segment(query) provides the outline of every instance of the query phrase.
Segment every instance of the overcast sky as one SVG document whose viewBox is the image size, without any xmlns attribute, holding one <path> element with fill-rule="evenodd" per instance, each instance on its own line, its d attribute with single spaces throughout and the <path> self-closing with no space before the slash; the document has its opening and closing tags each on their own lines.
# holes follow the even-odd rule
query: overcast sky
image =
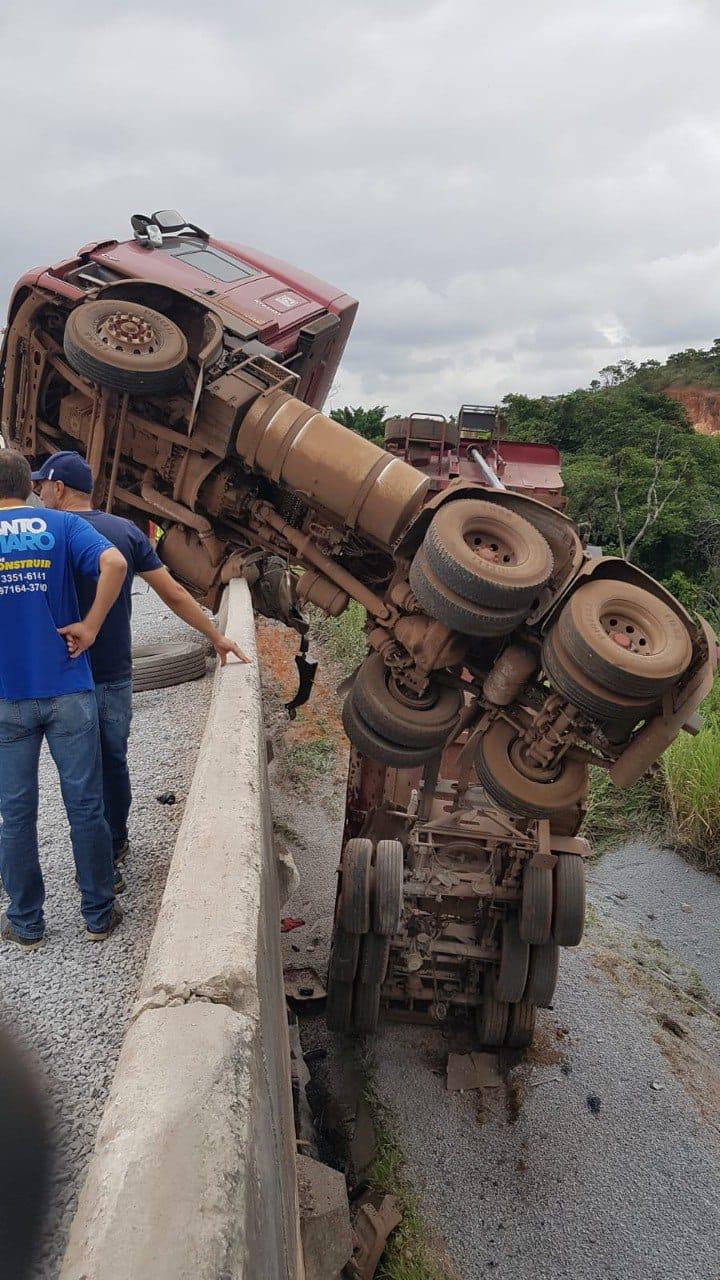
<svg viewBox="0 0 720 1280">
<path fill-rule="evenodd" d="M 326 278 L 360 299 L 360 312 L 333 395 L 334 404 L 383 403 L 396 410 L 452 410 L 463 401 L 496 401 L 510 391 L 553 394 L 588 382 L 600 367 L 625 356 L 637 358 L 710 342 L 720 331 L 720 5 L 702 0 L 279 0 L 263 5 L 213 0 L 126 0 L 120 5 L 33 2 L 0 6 L 0 105 L 2 161 L 0 292 L 4 298 L 23 268 L 68 257 L 87 239 L 127 235 L 130 213 L 172 206 L 222 238 L 253 244 Z"/>
</svg>

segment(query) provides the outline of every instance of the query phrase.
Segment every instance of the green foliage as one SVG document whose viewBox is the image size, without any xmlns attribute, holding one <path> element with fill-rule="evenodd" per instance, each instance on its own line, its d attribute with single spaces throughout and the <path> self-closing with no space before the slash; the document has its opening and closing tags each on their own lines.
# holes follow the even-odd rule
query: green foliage
<svg viewBox="0 0 720 1280">
<path fill-rule="evenodd" d="M 337 753 L 336 745 L 330 738 L 317 737 L 296 742 L 284 751 L 282 759 L 282 776 L 285 781 L 302 790 L 306 790 L 332 769 Z"/>
<path fill-rule="evenodd" d="M 583 830 L 598 851 L 610 843 L 640 837 L 667 841 L 710 870 L 720 872 L 720 684 L 719 677 L 701 708 L 703 727 L 696 737 L 682 732 L 663 755 L 659 773 L 651 778 L 644 778 L 629 790 L 621 790 L 613 786 L 606 771 L 591 767 L 591 785 L 587 817 Z"/>
<path fill-rule="evenodd" d="M 314 610 L 311 623 L 312 634 L 324 647 L 329 658 L 338 665 L 343 675 L 349 675 L 364 658 L 367 650 L 364 628 L 366 619 L 366 613 L 362 606 L 355 601 L 351 601 L 347 609 L 336 619 Z"/>
<path fill-rule="evenodd" d="M 344 408 L 333 410 L 330 415 L 333 420 L 354 431 L 375 444 L 382 445 L 384 440 L 384 422 L 387 410 L 387 406 L 377 406 L 367 409 L 361 407 L 353 408 L 346 405 Z"/>
<path fill-rule="evenodd" d="M 709 379 L 713 369 L 720 389 L 720 340 L 707 352 L 681 353 L 663 365 L 650 361 L 637 367 L 627 360 L 606 368 L 590 388 L 555 397 L 508 396 L 505 407 L 511 439 L 552 443 L 561 450 L 569 515 L 587 528 L 589 539 L 611 553 L 623 552 L 655 577 L 680 584 L 684 601 L 714 615 L 713 597 L 720 593 L 720 440 L 694 433 L 680 404 L 662 394 L 662 388 L 680 379 L 700 360 Z"/>
</svg>

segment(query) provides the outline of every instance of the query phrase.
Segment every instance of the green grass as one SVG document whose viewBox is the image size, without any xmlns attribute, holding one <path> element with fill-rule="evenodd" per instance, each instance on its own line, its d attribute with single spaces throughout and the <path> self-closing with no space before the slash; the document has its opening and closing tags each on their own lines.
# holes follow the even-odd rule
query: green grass
<svg viewBox="0 0 720 1280">
<path fill-rule="evenodd" d="M 647 836 L 663 839 L 708 869 L 720 873 L 720 680 L 716 680 L 710 695 L 701 708 L 703 728 L 695 737 L 681 732 L 662 757 L 658 773 L 627 790 L 615 789 L 604 770 L 592 768 L 589 806 L 584 831 L 598 850 L 612 841 Z"/>
<path fill-rule="evenodd" d="M 366 653 L 364 626 L 366 618 L 365 610 L 356 601 L 351 601 L 347 609 L 337 618 L 328 617 L 315 610 L 311 622 L 312 635 L 323 645 L 328 656 L 341 670 L 344 675 L 349 675 L 362 660 Z"/>
<path fill-rule="evenodd" d="M 442 1255 L 442 1249 L 432 1237 L 422 1217 L 417 1197 L 406 1177 L 404 1157 L 396 1141 L 390 1112 L 379 1100 L 371 1086 L 367 1094 L 374 1121 L 376 1141 L 376 1157 L 366 1179 L 373 1187 L 395 1196 L 402 1215 L 402 1222 L 391 1235 L 376 1272 L 377 1280 L 455 1280 Z"/>
<path fill-rule="evenodd" d="M 661 765 L 670 838 L 679 849 L 688 853 L 710 870 L 720 871 L 720 720 L 712 719 L 695 738 L 682 733 L 664 754 Z"/>
<path fill-rule="evenodd" d="M 333 767 L 336 754 L 336 744 L 329 738 L 319 737 L 294 743 L 284 753 L 282 759 L 282 775 L 285 780 L 305 790 L 320 778 L 328 774 Z"/>
<path fill-rule="evenodd" d="M 611 782 L 607 771 L 596 767 L 590 767 L 590 790 L 587 814 L 582 832 L 590 841 L 595 850 L 599 851 L 611 842 L 655 834 L 662 836 L 665 824 L 662 803 L 662 785 L 658 778 L 644 779 L 628 790 L 619 789 Z"/>
</svg>

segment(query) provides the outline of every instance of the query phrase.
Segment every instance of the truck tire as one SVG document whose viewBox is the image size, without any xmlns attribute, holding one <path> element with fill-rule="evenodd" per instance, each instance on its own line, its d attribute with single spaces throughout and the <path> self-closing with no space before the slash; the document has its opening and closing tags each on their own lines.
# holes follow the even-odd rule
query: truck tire
<svg viewBox="0 0 720 1280">
<path fill-rule="evenodd" d="M 205 649 L 199 645 L 183 642 L 173 642 L 160 645 L 137 646 L 133 648 L 132 669 L 132 684 L 134 693 L 169 687 L 202 678 L 206 675 L 207 670 Z"/>
<path fill-rule="evenodd" d="M 520 936 L 525 942 L 537 946 L 546 943 L 551 936 L 553 901 L 553 875 L 551 866 L 542 867 L 526 864 L 523 876 L 521 907 L 519 925 Z"/>
<path fill-rule="evenodd" d="M 374 880 L 372 894 L 372 927 L 375 934 L 390 937 L 396 933 L 399 927 L 402 913 L 403 894 L 404 853 L 402 843 L 397 840 L 380 840 L 376 846 L 374 869 Z"/>
<path fill-rule="evenodd" d="M 551 1007 L 557 981 L 559 964 L 559 947 L 552 939 L 543 945 L 531 947 L 528 977 L 524 997 L 534 1005 L 545 1008 Z"/>
<path fill-rule="evenodd" d="M 390 951 L 390 938 L 373 933 L 363 935 L 358 972 L 359 983 L 369 985 L 381 985 L 385 978 L 388 966 Z"/>
<path fill-rule="evenodd" d="M 369 759 L 400 769 L 411 769 L 422 766 L 439 753 L 441 744 L 421 749 L 401 746 L 382 737 L 374 731 L 360 715 L 352 702 L 352 691 L 346 696 L 342 711 L 342 722 L 346 735 L 355 748 Z"/>
<path fill-rule="evenodd" d="M 482 1003 L 476 1008 L 476 1033 L 481 1046 L 490 1049 L 499 1047 L 503 1044 L 507 1030 L 510 1007 L 507 1003 L 497 999 L 494 994 L 491 981 L 488 974 L 484 982 Z"/>
<path fill-rule="evenodd" d="M 508 634 L 521 624 L 529 610 L 529 606 L 524 605 L 520 608 L 501 610 L 475 604 L 443 584 L 428 563 L 422 546 L 415 556 L 409 570 L 409 581 L 413 592 L 421 606 L 430 616 L 452 629 L 469 636 L 488 637 Z"/>
<path fill-rule="evenodd" d="M 328 970 L 330 979 L 340 982 L 352 982 L 356 975 L 360 953 L 361 935 L 348 932 L 340 922 L 335 927 L 333 936 Z"/>
<path fill-rule="evenodd" d="M 351 1030 L 352 1022 L 353 984 L 349 982 L 343 982 L 329 977 L 325 1009 L 325 1017 L 328 1030 L 336 1032 L 347 1032 Z"/>
<path fill-rule="evenodd" d="M 496 999 L 503 1002 L 511 1003 L 521 1000 L 527 983 L 530 950 L 528 944 L 521 939 L 517 921 L 512 917 L 505 921 L 502 928 L 501 951 L 499 968 L 495 978 L 494 993 Z"/>
<path fill-rule="evenodd" d="M 564 758 L 555 776 L 549 773 L 547 781 L 540 781 L 526 777 L 514 764 L 511 753 L 518 732 L 507 722 L 499 719 L 494 721 L 479 741 L 474 764 L 479 781 L 495 803 L 513 813 L 524 816 L 551 818 L 556 814 L 582 803 L 587 791 L 588 769 L 586 764 Z"/>
<path fill-rule="evenodd" d="M 371 654 L 363 661 L 356 675 L 352 690 L 353 703 L 363 720 L 379 735 L 391 741 L 413 747 L 437 746 L 446 739 L 459 715 L 463 700 L 461 691 L 432 680 L 428 690 L 415 702 L 399 689 L 394 693 L 394 678 L 379 654 Z"/>
<path fill-rule="evenodd" d="M 381 994 L 380 984 L 369 984 L 362 982 L 356 982 L 354 989 L 353 1012 L 353 1021 L 354 1029 L 360 1034 L 371 1034 L 375 1032 L 378 1023 Z"/>
<path fill-rule="evenodd" d="M 507 1048 L 519 1050 L 527 1048 L 531 1045 L 534 1034 L 536 1013 L 535 1006 L 527 998 L 510 1006 L 507 1032 L 504 1043 Z"/>
<path fill-rule="evenodd" d="M 469 601 L 495 609 L 519 609 L 529 606 L 550 577 L 553 569 L 553 557 L 548 543 L 533 525 L 514 512 L 495 503 L 471 499 L 460 499 L 445 504 L 434 516 L 425 536 L 423 548 L 428 564 L 443 585 Z"/>
<path fill-rule="evenodd" d="M 684 673 L 692 659 L 692 641 L 689 633 L 681 620 L 665 602 L 651 593 L 633 584 L 609 579 L 601 579 L 587 583 L 574 592 L 559 614 L 557 625 L 559 638 L 571 659 L 604 689 L 631 697 L 657 697 Z M 613 634 L 634 647 L 625 649 L 613 639 Z"/>
<path fill-rule="evenodd" d="M 339 908 L 339 922 L 348 933 L 359 935 L 366 934 L 370 927 L 370 901 L 371 865 L 373 850 L 372 841 L 366 838 L 354 838 L 347 841 L 342 853 L 341 870 L 342 879 Z"/>
<path fill-rule="evenodd" d="M 82 303 L 71 312 L 66 322 L 63 341 L 65 355 L 72 368 L 90 381 L 117 391 L 146 395 L 160 395 L 173 390 L 182 379 L 188 352 L 187 341 L 179 327 L 161 313 L 138 304 L 119 300 L 101 300 Z"/>
<path fill-rule="evenodd" d="M 657 705 L 657 701 L 628 697 L 622 694 L 609 692 L 588 676 L 568 654 L 558 633 L 558 627 L 553 627 L 547 636 L 542 647 L 542 662 L 544 671 L 555 688 L 576 707 L 588 715 L 609 725 L 636 723 L 650 716 Z"/>
<path fill-rule="evenodd" d="M 578 854 L 559 853 L 554 871 L 553 939 L 558 946 L 577 946 L 581 941 L 584 929 L 585 913 L 585 867 L 583 858 Z"/>
</svg>

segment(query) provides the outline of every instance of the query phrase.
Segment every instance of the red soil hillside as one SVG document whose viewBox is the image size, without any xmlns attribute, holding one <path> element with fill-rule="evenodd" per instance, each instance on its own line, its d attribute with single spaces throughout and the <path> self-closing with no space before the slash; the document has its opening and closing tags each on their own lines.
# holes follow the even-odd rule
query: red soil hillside
<svg viewBox="0 0 720 1280">
<path fill-rule="evenodd" d="M 691 385 L 665 388 L 665 394 L 684 406 L 689 421 L 697 433 L 708 435 L 720 434 L 720 391 Z"/>
</svg>

